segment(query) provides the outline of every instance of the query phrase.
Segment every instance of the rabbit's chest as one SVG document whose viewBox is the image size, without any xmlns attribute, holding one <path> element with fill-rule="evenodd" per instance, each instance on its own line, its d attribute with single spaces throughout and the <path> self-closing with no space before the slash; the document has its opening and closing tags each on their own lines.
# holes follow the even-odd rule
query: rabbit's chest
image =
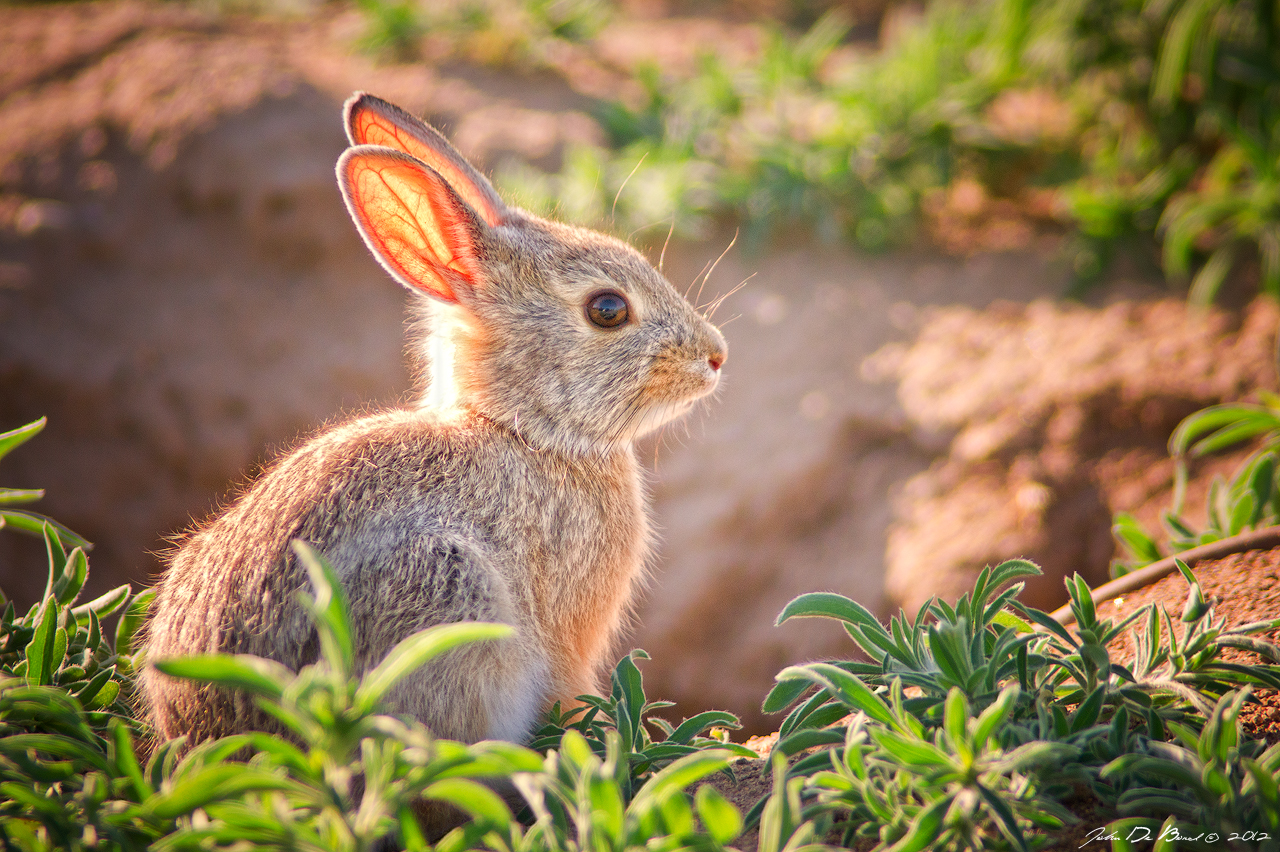
<svg viewBox="0 0 1280 852">
<path fill-rule="evenodd" d="M 594 689 L 593 677 L 626 615 L 649 553 L 650 531 L 642 485 L 633 461 L 628 458 L 605 478 L 577 479 L 570 475 L 561 480 L 565 487 L 559 495 L 544 495 L 532 515 L 525 563 L 532 572 L 530 607 L 550 652 L 552 668 L 561 684 L 572 684 L 580 692 Z"/>
</svg>

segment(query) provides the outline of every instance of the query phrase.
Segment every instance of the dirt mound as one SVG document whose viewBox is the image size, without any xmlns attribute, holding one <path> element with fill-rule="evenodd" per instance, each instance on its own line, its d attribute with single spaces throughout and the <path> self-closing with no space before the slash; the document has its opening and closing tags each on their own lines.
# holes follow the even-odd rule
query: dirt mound
<svg viewBox="0 0 1280 852">
<path fill-rule="evenodd" d="M 1161 509 L 1168 507 L 1172 468 L 1166 445 L 1174 426 L 1193 411 L 1276 383 L 1275 345 L 1278 310 L 1273 300 L 1259 299 L 1243 315 L 1189 309 L 1183 302 L 1119 303 L 1102 310 L 1044 302 L 1000 305 L 983 313 L 955 307 L 932 312 L 913 346 L 882 349 L 870 366 L 900 380 L 899 397 L 910 420 L 923 430 L 952 434 L 945 456 L 904 488 L 888 538 L 886 586 L 891 598 L 913 612 L 934 592 L 953 597 L 970 588 L 981 567 L 1012 556 L 1027 556 L 1045 567 L 1045 576 L 1029 584 L 1023 600 L 1046 609 L 1062 601 L 1062 578 L 1078 572 L 1093 584 L 1105 581 L 1114 545 L 1108 529 L 1114 511 L 1131 511 L 1155 529 Z M 1189 493 L 1189 509 L 1203 505 L 1204 482 L 1236 460 L 1229 456 L 1201 466 L 1198 486 Z"/>
</svg>

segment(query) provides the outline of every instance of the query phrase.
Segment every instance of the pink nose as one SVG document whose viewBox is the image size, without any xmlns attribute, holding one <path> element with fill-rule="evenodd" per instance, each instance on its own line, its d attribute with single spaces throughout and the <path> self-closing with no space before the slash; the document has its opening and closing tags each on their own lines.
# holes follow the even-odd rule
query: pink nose
<svg viewBox="0 0 1280 852">
<path fill-rule="evenodd" d="M 708 357 L 708 362 L 713 370 L 714 371 L 718 371 L 721 367 L 725 360 L 725 355 L 721 354 L 718 354 Z"/>
</svg>

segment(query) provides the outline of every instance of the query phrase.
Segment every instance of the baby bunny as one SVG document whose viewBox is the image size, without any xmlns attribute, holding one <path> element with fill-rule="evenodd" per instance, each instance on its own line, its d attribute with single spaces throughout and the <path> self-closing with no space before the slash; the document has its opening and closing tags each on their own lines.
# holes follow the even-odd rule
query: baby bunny
<svg viewBox="0 0 1280 852">
<path fill-rule="evenodd" d="M 635 439 L 682 414 L 715 389 L 727 351 L 723 337 L 637 251 L 610 236 L 542 219 L 504 203 L 489 182 L 433 128 L 370 94 L 358 94 L 346 103 L 345 120 L 352 145 L 337 162 L 342 195 L 361 235 L 385 269 L 414 295 L 420 335 L 413 348 L 429 387 L 417 408 L 380 412 L 338 425 L 308 440 L 262 475 L 226 512 L 193 533 L 173 554 L 154 601 L 144 640 L 148 660 L 200 653 L 251 653 L 299 669 L 318 658 L 318 638 L 297 596 L 310 585 L 289 544 L 306 540 L 334 564 L 349 599 L 358 675 L 378 663 L 399 640 L 425 627 L 456 621 L 502 622 L 515 627 L 513 638 L 458 648 L 405 678 L 389 696 L 390 711 L 416 717 L 439 736 L 471 742 L 488 738 L 523 741 L 546 708 L 598 690 L 600 674 L 649 556 L 651 537 Z M 190 742 L 273 725 L 247 698 L 168 678 L 148 666 L 140 678 L 141 699 L 159 738 L 188 735 Z"/>
</svg>

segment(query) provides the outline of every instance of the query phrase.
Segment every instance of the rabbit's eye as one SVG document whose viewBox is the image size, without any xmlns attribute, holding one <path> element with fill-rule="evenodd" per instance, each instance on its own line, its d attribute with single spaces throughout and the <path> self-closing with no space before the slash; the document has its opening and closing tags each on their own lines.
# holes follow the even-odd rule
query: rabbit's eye
<svg viewBox="0 0 1280 852">
<path fill-rule="evenodd" d="M 622 295 L 612 291 L 607 291 L 591 296 L 586 305 L 586 312 L 589 320 L 594 324 L 603 328 L 612 328 L 620 326 L 627 322 L 629 315 L 628 303 Z"/>
</svg>

